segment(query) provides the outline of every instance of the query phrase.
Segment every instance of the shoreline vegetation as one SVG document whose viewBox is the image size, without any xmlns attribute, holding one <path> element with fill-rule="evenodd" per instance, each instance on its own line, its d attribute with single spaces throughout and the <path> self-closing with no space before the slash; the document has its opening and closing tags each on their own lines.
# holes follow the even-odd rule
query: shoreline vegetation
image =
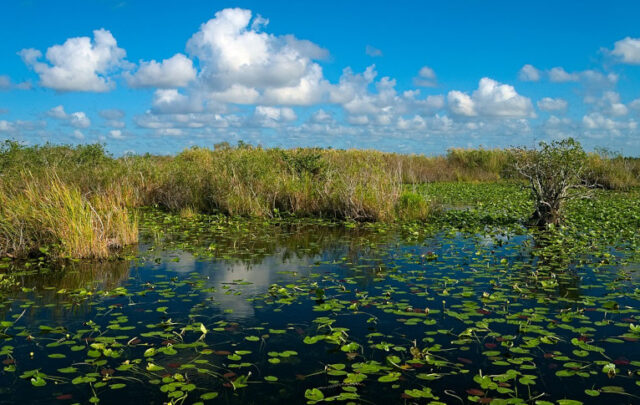
<svg viewBox="0 0 640 405">
<path fill-rule="evenodd" d="M 513 170 L 514 151 L 509 149 L 452 149 L 444 156 L 431 157 L 364 150 L 339 150 L 310 148 L 286 149 L 267 149 L 240 143 L 236 146 L 221 143 L 213 148 L 190 148 L 174 156 L 139 155 L 113 158 L 99 145 L 62 146 L 48 145 L 27 147 L 7 140 L 0 148 L 0 257 L 16 258 L 43 255 L 53 258 L 80 258 L 103 259 L 111 257 L 127 245 L 136 243 L 138 236 L 137 207 L 152 206 L 183 215 L 218 213 L 234 216 L 268 218 L 284 215 L 358 221 L 427 221 L 439 212 L 438 195 L 425 195 L 420 188 L 420 184 L 438 182 L 470 182 L 523 181 Z M 640 186 L 640 159 L 623 157 L 599 150 L 586 156 L 586 171 L 589 183 L 600 188 L 624 191 Z"/>
</svg>

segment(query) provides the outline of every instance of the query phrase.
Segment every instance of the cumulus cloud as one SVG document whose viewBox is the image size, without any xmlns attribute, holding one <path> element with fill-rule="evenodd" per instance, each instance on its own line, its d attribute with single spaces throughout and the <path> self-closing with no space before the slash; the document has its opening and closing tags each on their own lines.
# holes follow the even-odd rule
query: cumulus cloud
<svg viewBox="0 0 640 405">
<path fill-rule="evenodd" d="M 564 68 L 560 67 L 553 67 L 549 72 L 549 77 L 550 81 L 555 82 L 574 82 L 579 80 L 579 75 L 576 73 L 568 73 Z"/>
<path fill-rule="evenodd" d="M 475 108 L 475 103 L 469 95 L 460 91 L 453 90 L 449 92 L 447 96 L 447 100 L 448 106 L 451 112 L 456 115 L 467 116 L 469 117 L 478 115 Z"/>
<path fill-rule="evenodd" d="M 152 110 L 157 113 L 168 114 L 172 114 L 194 112 L 202 110 L 202 104 L 198 98 L 191 97 L 191 98 L 181 93 L 176 89 L 159 89 L 154 92 L 152 104 Z"/>
<path fill-rule="evenodd" d="M 478 87 L 471 95 L 458 91 L 449 91 L 447 98 L 449 108 L 452 113 L 457 115 L 470 117 L 479 115 L 487 117 L 520 118 L 532 117 L 535 116 L 532 104 L 529 98 L 519 95 L 511 85 L 503 84 L 489 78 L 485 78 L 480 79 Z"/>
<path fill-rule="evenodd" d="M 38 121 L 20 120 L 11 121 L 5 120 L 0 120 L 0 133 L 7 133 L 13 135 L 23 135 L 27 133 L 40 132 L 46 128 L 47 125 L 45 120 Z"/>
<path fill-rule="evenodd" d="M 381 57 L 383 56 L 383 52 L 381 50 L 370 45 L 366 45 L 365 52 L 368 56 L 375 57 Z"/>
<path fill-rule="evenodd" d="M 329 113 L 325 111 L 322 109 L 317 109 L 311 116 L 309 120 L 310 122 L 315 123 L 329 123 L 334 121 L 333 116 Z"/>
<path fill-rule="evenodd" d="M 39 75 L 41 85 L 59 91 L 81 91 L 106 92 L 113 88 L 114 84 L 107 75 L 122 64 L 126 54 L 124 50 L 118 47 L 115 39 L 109 31 L 102 29 L 93 31 L 93 40 L 87 37 L 68 38 L 62 45 L 55 45 L 47 49 L 45 56 L 46 62 L 41 61 L 42 53 L 35 49 L 23 49 L 19 53 L 25 63 Z"/>
<path fill-rule="evenodd" d="M 614 43 L 614 48 L 611 52 L 611 54 L 617 57 L 621 62 L 629 64 L 640 64 L 640 38 L 635 38 L 627 37 L 623 39 L 618 41 Z"/>
<path fill-rule="evenodd" d="M 188 53 L 200 61 L 199 87 L 206 89 L 208 94 L 201 99 L 230 100 L 239 104 L 252 104 L 258 102 L 264 104 L 309 105 L 320 101 L 326 90 L 327 83 L 323 76 L 321 67 L 312 61 L 326 57 L 327 51 L 309 41 L 300 40 L 290 35 L 276 36 L 258 30 L 264 25 L 264 18 L 258 25 L 255 18 L 252 24 L 252 14 L 250 10 L 234 8 L 217 12 L 214 18 L 201 25 L 199 31 L 190 38 L 187 44 Z"/>
<path fill-rule="evenodd" d="M 117 129 L 115 129 L 109 131 L 109 136 L 113 139 L 120 140 L 125 139 L 125 138 L 122 131 Z"/>
<path fill-rule="evenodd" d="M 422 87 L 433 87 L 437 85 L 436 80 L 436 75 L 433 69 L 427 66 L 423 66 L 419 71 L 417 76 L 414 80 L 414 85 Z"/>
<path fill-rule="evenodd" d="M 558 83 L 565 82 L 581 82 L 586 86 L 593 88 L 609 87 L 615 85 L 620 77 L 616 73 L 608 73 L 607 74 L 593 70 L 587 70 L 575 72 L 567 72 L 563 67 L 555 67 L 548 71 L 549 81 Z"/>
<path fill-rule="evenodd" d="M 586 97 L 584 101 L 588 104 L 592 104 L 596 112 L 609 116 L 613 116 L 618 117 L 627 115 L 628 109 L 626 105 L 621 102 L 619 93 L 613 91 L 605 91 L 599 98 L 593 97 Z"/>
<path fill-rule="evenodd" d="M 6 120 L 0 120 L 0 132 L 10 132 L 14 130 L 14 127 L 12 123 Z"/>
<path fill-rule="evenodd" d="M 148 62 L 142 61 L 134 74 L 126 73 L 125 78 L 130 87 L 146 87 L 169 88 L 185 87 L 190 82 L 195 79 L 197 73 L 192 61 L 183 54 L 178 53 L 172 57 L 159 62 L 153 60 Z"/>
<path fill-rule="evenodd" d="M 638 126 L 637 123 L 634 119 L 628 120 L 618 120 L 607 117 L 597 112 L 593 112 L 582 117 L 582 125 L 586 131 L 587 129 L 586 135 L 593 137 L 612 136 L 610 135 L 619 136 L 624 132 L 637 130 Z"/>
<path fill-rule="evenodd" d="M 70 114 L 66 113 L 63 106 L 59 105 L 51 109 L 47 113 L 47 115 L 52 118 L 62 121 L 66 124 L 71 126 L 75 128 L 88 128 L 91 124 L 91 122 L 87 115 L 83 112 L 74 112 Z"/>
<path fill-rule="evenodd" d="M 540 110 L 549 112 L 556 111 L 565 111 L 568 105 L 566 100 L 559 98 L 555 98 L 545 97 L 537 102 L 537 105 Z"/>
<path fill-rule="evenodd" d="M 541 76 L 540 71 L 531 64 L 525 64 L 520 70 L 518 74 L 519 80 L 524 81 L 531 81 L 535 82 L 540 80 Z"/>
<path fill-rule="evenodd" d="M 295 121 L 297 116 L 293 109 L 286 107 L 281 108 L 268 106 L 256 106 L 253 117 L 251 117 L 251 122 L 259 126 L 266 127 L 277 127 L 284 123 Z"/>
</svg>

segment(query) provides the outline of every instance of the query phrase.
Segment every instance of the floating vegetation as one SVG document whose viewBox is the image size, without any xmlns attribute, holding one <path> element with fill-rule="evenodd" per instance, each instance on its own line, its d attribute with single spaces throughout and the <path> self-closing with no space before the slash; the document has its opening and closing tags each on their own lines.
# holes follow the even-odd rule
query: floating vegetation
<svg viewBox="0 0 640 405">
<path fill-rule="evenodd" d="M 282 216 L 252 219 L 222 215 L 172 214 L 150 209 L 141 210 L 139 251 L 121 260 L 98 262 L 68 261 L 55 264 L 37 257 L 24 261 L 0 260 L 0 385 L 5 402 L 103 403 L 126 402 L 183 404 L 192 403 L 381 403 L 600 404 L 640 403 L 640 288 L 640 195 L 636 192 L 597 192 L 594 199 L 571 202 L 567 208 L 567 224 L 542 231 L 523 226 L 532 209 L 525 190 L 516 184 L 435 183 L 418 187 L 411 192 L 437 195 L 446 210 L 431 221 L 399 224 L 342 222 Z"/>
</svg>

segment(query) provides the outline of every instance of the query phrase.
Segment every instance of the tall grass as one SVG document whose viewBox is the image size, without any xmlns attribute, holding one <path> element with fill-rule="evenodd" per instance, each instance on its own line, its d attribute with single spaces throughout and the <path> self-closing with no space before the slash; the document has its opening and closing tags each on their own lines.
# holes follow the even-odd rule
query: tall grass
<svg viewBox="0 0 640 405">
<path fill-rule="evenodd" d="M 190 148 L 174 156 L 155 156 L 149 155 L 112 158 L 98 145 L 70 147 L 49 145 L 28 147 L 9 142 L 0 147 L 0 255 L 25 256 L 45 249 L 51 256 L 105 258 L 121 247 L 137 240 L 136 207 L 153 205 L 188 216 L 197 213 L 220 213 L 257 217 L 270 217 L 284 214 L 370 221 L 427 220 L 435 210 L 433 199 L 408 190 L 406 185 L 440 181 L 493 181 L 508 178 L 518 179 L 509 170 L 514 155 L 510 150 L 492 149 L 452 149 L 444 156 L 431 157 L 364 150 L 338 150 L 309 148 L 287 149 L 265 149 L 244 144 L 237 147 Z M 600 152 L 590 154 L 587 160 L 590 181 L 607 188 L 624 189 L 640 185 L 640 160 Z"/>
<path fill-rule="evenodd" d="M 324 151 L 304 149 L 287 150 L 275 149 L 247 148 L 214 150 L 194 148 L 182 152 L 171 161 L 164 164 L 162 172 L 154 178 L 154 185 L 149 187 L 146 204 L 155 204 L 176 211 L 188 208 L 201 212 L 221 212 L 232 215 L 267 217 L 286 212 L 303 216 L 322 216 L 345 219 L 368 220 L 391 220 L 394 216 L 394 204 L 401 190 L 401 180 L 398 175 L 386 170 L 379 154 L 359 151 Z"/>
<path fill-rule="evenodd" d="M 89 196 L 85 195 L 75 186 L 67 184 L 54 175 L 43 178 L 37 178 L 25 173 L 20 185 L 0 184 L 0 251 L 0 255 L 20 257 L 39 252 L 55 257 L 94 258 L 99 259 L 108 258 L 117 249 L 137 241 L 137 220 L 130 214 L 124 195 L 117 189 Z"/>
</svg>

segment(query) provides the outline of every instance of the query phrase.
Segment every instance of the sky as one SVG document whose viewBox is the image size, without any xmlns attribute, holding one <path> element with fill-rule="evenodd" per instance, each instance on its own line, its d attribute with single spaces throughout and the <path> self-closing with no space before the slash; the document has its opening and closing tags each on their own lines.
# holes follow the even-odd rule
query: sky
<svg viewBox="0 0 640 405">
<path fill-rule="evenodd" d="M 0 140 L 11 139 L 30 145 L 49 142 L 59 144 L 102 143 L 115 155 L 130 153 L 172 154 L 188 147 L 243 142 L 270 147 L 298 147 L 369 148 L 406 153 L 441 154 L 450 148 L 532 146 L 539 142 L 574 137 L 589 150 L 603 148 L 629 156 L 640 156 L 640 23 L 640 2 L 562 1 L 332 1 L 194 1 L 79 0 L 75 1 L 17 0 L 0 4 Z"/>
</svg>

